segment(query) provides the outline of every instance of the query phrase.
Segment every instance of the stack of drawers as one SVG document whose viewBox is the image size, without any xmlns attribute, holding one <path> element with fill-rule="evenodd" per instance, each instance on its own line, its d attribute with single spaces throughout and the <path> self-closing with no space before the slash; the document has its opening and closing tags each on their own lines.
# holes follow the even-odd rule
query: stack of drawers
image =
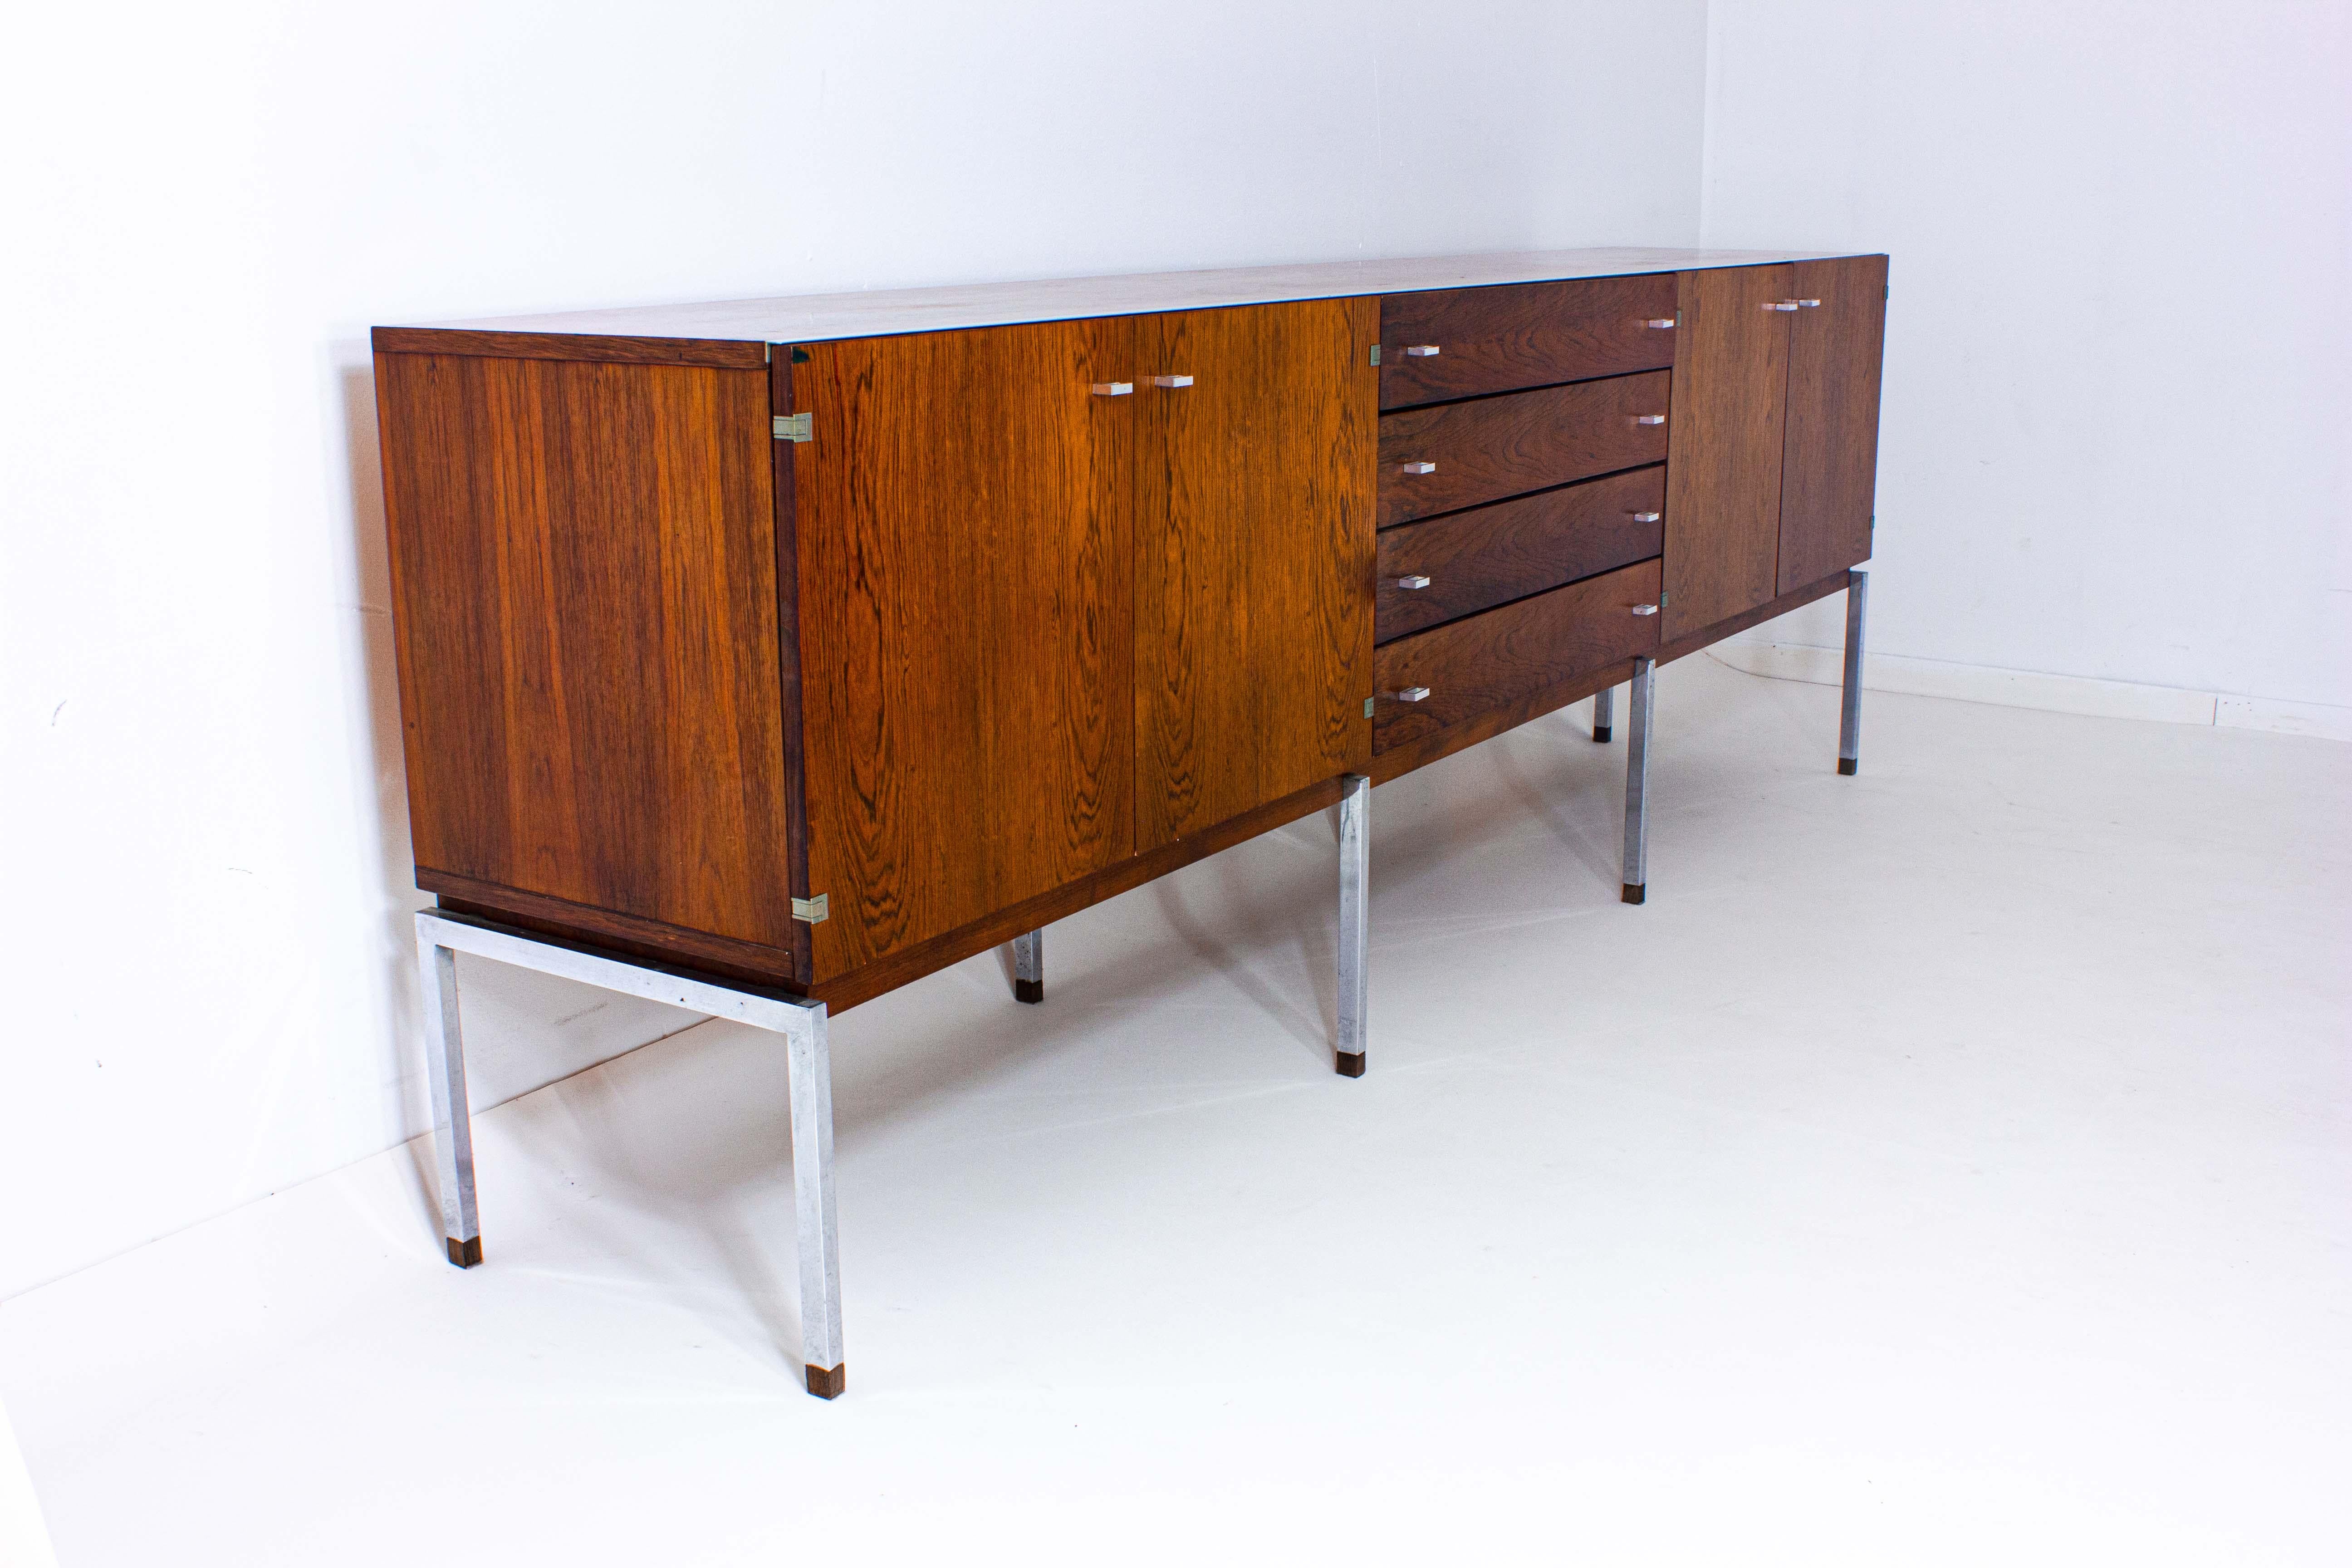
<svg viewBox="0 0 2352 1568">
<path fill-rule="evenodd" d="M 1671 367 L 1675 357 L 1677 278 L 1661 274 L 1391 295 L 1382 299 L 1379 450 L 1374 748 L 1377 754 L 1657 650 Z"/>
</svg>

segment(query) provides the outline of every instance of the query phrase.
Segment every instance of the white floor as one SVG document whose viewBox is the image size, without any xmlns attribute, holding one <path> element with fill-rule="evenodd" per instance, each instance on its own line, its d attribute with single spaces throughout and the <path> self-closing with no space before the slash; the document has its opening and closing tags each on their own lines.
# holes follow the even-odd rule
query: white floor
<svg viewBox="0 0 2352 1568">
<path fill-rule="evenodd" d="M 834 1026 L 850 1393 L 829 1405 L 800 1389 L 782 1063 L 761 1037 L 709 1025 L 478 1118 L 488 1265 L 463 1274 L 443 1263 L 422 1145 L 371 1161 L 0 1305 L 0 1385 L 64 1564 L 688 1563 L 809 1561 L 1567 1561 L 1616 1563 L 2340 1563 L 2352 1554 L 2352 746 L 1873 695 L 1859 778 L 1834 775 L 1835 691 L 1746 676 L 1697 658 L 1663 671 L 1649 905 L 1617 902 L 1623 746 L 1594 747 L 1564 714 L 1375 793 L 1372 1071 L 1355 1082 L 1329 1071 L 1335 850 L 1328 820 L 1305 822 L 1052 929 L 1045 1005 L 1018 1006 L 992 956 L 844 1016 Z"/>
</svg>

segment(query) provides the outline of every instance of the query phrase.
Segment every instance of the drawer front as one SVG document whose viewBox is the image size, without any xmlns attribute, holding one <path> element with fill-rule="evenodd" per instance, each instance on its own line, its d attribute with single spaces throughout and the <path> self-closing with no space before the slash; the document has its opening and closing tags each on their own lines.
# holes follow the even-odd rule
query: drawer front
<svg viewBox="0 0 2352 1568">
<path fill-rule="evenodd" d="M 1386 641 L 1602 572 L 1660 555 L 1664 534 L 1664 468 L 1654 465 L 1385 531 L 1379 536 L 1375 641 Z M 1417 588 L 1400 585 L 1417 578 L 1428 579 Z"/>
<path fill-rule="evenodd" d="M 1381 301 L 1381 406 L 1385 409 L 1667 367 L 1674 360 L 1676 279 L 1673 273 L 1387 295 Z"/>
<path fill-rule="evenodd" d="M 1661 581 L 1659 563 L 1647 561 L 1387 644 L 1375 650 L 1376 700 L 1373 748 L 1376 754 L 1634 656 L 1654 653 L 1659 645 L 1658 615 L 1634 615 L 1635 605 L 1655 605 Z M 1426 687 L 1427 696 L 1410 702 L 1395 694 Z"/>
<path fill-rule="evenodd" d="M 1385 415 L 1380 418 L 1378 524 L 1382 528 L 1613 471 L 1665 460 L 1670 373 L 1659 371 Z"/>
</svg>

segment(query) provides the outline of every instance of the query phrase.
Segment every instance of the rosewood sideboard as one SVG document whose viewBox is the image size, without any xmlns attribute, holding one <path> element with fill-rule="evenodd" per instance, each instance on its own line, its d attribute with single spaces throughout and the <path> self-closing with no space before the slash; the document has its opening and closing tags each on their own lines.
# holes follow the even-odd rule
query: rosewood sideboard
<svg viewBox="0 0 2352 1568">
<path fill-rule="evenodd" d="M 453 1262 L 480 1261 L 453 953 L 463 950 L 743 1019 L 789 1040 L 806 1363 L 812 1393 L 843 1388 L 825 1016 L 1008 941 L 1021 1001 L 1044 999 L 1043 929 L 1055 920 L 1307 813 L 1340 806 L 1339 1071 L 1363 1072 L 1370 788 L 1596 694 L 1595 740 L 1611 739 L 1615 686 L 1631 686 L 1624 900 L 1643 900 L 1650 688 L 1655 666 L 1817 598 L 1847 592 L 1847 685 L 1839 769 L 1855 769 L 1864 560 L 1870 555 L 1886 257 L 1617 249 L 1476 256 L 751 300 L 376 330 L 373 337 L 415 873 L 438 907 L 417 916 L 446 1230 Z"/>
</svg>

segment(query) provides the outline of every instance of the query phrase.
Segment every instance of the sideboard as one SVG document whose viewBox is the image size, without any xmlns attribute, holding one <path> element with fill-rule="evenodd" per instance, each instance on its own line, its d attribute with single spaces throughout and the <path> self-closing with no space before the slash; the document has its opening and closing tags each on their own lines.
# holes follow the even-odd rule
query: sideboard
<svg viewBox="0 0 2352 1568">
<path fill-rule="evenodd" d="M 1886 257 L 1617 249 L 1376 261 L 653 307 L 373 331 L 415 876 L 438 907 L 417 917 L 446 1237 L 453 1262 L 480 1261 L 453 953 L 467 951 L 739 1017 L 789 1038 L 808 1386 L 828 1397 L 842 1389 L 825 1016 L 1010 942 L 1019 999 L 1044 999 L 1043 930 L 1059 918 L 1310 812 L 1340 807 L 1339 1071 L 1365 1070 L 1370 789 L 1580 699 L 1598 696 L 1594 739 L 1612 738 L 1614 687 L 1631 687 L 1624 900 L 1646 897 L 1644 809 L 1654 667 L 1828 594 L 1848 593 L 1847 688 L 1839 769 L 1856 765 L 1863 573 L 1871 547 Z"/>
</svg>

